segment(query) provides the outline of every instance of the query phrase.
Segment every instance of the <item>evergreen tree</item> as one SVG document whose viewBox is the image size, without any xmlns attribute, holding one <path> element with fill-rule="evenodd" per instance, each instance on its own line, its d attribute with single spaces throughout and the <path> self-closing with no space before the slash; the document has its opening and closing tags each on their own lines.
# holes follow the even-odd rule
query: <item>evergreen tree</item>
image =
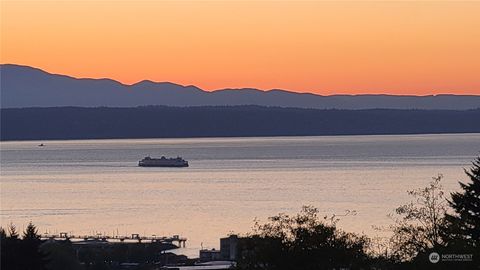
<svg viewBox="0 0 480 270">
<path fill-rule="evenodd" d="M 45 269 L 45 265 L 46 263 L 44 258 L 46 257 L 40 250 L 40 245 L 43 243 L 40 239 L 40 235 L 38 235 L 38 231 L 35 225 L 30 222 L 26 228 L 23 234 L 23 239 L 21 243 L 21 253 L 22 259 L 20 263 L 21 267 L 20 269 L 33 270 L 38 270 Z"/>
<path fill-rule="evenodd" d="M 19 235 L 17 231 L 16 226 L 12 223 L 11 222 L 8 228 L 9 236 L 9 238 L 14 239 L 18 239 L 19 237 Z"/>
<path fill-rule="evenodd" d="M 4 227 L 0 227 L 0 269 L 7 269 L 6 261 L 5 261 L 7 253 L 6 254 L 7 242 L 7 236 L 6 231 L 2 228 Z"/>
<path fill-rule="evenodd" d="M 23 236 L 23 240 L 32 241 L 39 241 L 40 239 L 40 235 L 38 235 L 38 229 L 32 223 L 31 221 L 28 225 L 24 232 Z"/>
<path fill-rule="evenodd" d="M 2 241 L 6 240 L 7 236 L 5 231 L 2 226 L 1 228 L 0 226 L 0 241 Z"/>
<path fill-rule="evenodd" d="M 450 238 L 457 242 L 460 241 L 465 243 L 469 246 L 480 248 L 480 155 L 472 163 L 473 166 L 468 170 L 464 171 L 471 180 L 467 183 L 458 182 L 463 190 L 462 192 L 456 192 L 451 194 L 451 199 L 449 203 L 456 213 L 452 215 L 447 215 L 447 218 L 450 223 Z"/>
<path fill-rule="evenodd" d="M 17 231 L 16 226 L 12 223 L 10 223 L 7 228 L 8 232 L 4 240 L 2 235 L 1 250 L 1 269 L 19 269 L 18 264 L 20 260 L 20 244 L 21 240 L 19 239 L 19 235 Z"/>
</svg>

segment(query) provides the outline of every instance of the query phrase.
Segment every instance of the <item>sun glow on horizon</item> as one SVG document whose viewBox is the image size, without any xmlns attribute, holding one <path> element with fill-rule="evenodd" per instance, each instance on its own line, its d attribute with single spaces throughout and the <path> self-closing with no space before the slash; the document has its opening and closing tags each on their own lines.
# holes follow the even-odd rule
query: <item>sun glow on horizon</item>
<svg viewBox="0 0 480 270">
<path fill-rule="evenodd" d="M 480 94 L 480 16 L 480 2 L 395 2 L 253 1 L 240 2 L 236 1 L 211 2 L 201 1 L 61 1 L 2 1 L 1 14 L 1 62 L 26 65 L 42 69 L 48 72 L 78 77 L 99 78 L 110 78 L 126 84 L 132 84 L 143 80 L 166 81 L 183 85 L 194 85 L 205 90 L 232 88 L 282 89 L 326 95 L 335 94 L 385 94 L 422 95 L 447 93 L 454 94 Z"/>
</svg>

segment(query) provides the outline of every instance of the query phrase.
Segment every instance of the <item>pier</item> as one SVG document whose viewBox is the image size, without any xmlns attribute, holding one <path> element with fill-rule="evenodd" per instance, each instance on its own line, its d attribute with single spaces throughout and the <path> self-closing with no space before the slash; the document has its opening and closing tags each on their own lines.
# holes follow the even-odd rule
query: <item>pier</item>
<svg viewBox="0 0 480 270">
<path fill-rule="evenodd" d="M 42 240 L 54 240 L 58 241 L 65 240 L 69 239 L 73 243 L 110 243 L 114 244 L 131 243 L 154 243 L 169 244 L 173 244 L 180 248 L 186 246 L 187 239 L 179 236 L 180 235 L 174 235 L 170 237 L 151 235 L 153 236 L 141 236 L 140 234 L 134 233 L 129 236 L 111 236 L 102 234 L 92 235 L 70 235 L 66 232 L 62 232 L 58 234 L 42 234 L 41 237 Z"/>
</svg>

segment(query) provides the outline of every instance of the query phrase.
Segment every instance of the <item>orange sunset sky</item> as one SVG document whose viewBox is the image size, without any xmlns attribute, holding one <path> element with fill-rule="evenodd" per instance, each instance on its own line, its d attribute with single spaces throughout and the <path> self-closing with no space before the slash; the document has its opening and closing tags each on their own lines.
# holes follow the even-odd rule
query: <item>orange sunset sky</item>
<svg viewBox="0 0 480 270">
<path fill-rule="evenodd" d="M 207 90 L 226 88 L 253 87 L 263 89 L 279 88 L 301 92 L 312 92 L 325 95 L 346 93 L 351 94 L 376 93 L 426 95 L 443 93 L 464 94 L 480 94 L 480 2 L 440 1 L 213 1 L 76 1 L 72 0 L 54 1 L 17 1 L 1 1 L 1 62 L 34 66 L 50 72 L 70 75 L 75 77 L 110 78 L 129 84 L 145 79 L 156 81 L 168 81 L 186 85 L 192 84 Z"/>
</svg>

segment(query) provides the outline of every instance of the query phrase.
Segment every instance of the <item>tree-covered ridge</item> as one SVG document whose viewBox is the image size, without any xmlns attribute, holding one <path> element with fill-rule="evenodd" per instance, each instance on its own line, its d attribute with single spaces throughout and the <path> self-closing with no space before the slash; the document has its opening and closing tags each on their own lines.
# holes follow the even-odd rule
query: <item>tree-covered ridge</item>
<svg viewBox="0 0 480 270">
<path fill-rule="evenodd" d="M 276 136 L 362 135 L 385 134 L 423 134 L 446 133 L 480 133 L 480 125 L 472 125 L 473 119 L 480 119 L 480 109 L 461 111 L 437 110 L 389 110 L 383 109 L 361 110 L 329 110 L 250 106 L 188 107 L 175 107 L 154 106 L 150 107 L 124 108 L 91 108 L 69 107 L 45 108 L 1 109 L 0 114 L 0 140 L 86 139 L 141 138 L 225 137 Z"/>
</svg>

